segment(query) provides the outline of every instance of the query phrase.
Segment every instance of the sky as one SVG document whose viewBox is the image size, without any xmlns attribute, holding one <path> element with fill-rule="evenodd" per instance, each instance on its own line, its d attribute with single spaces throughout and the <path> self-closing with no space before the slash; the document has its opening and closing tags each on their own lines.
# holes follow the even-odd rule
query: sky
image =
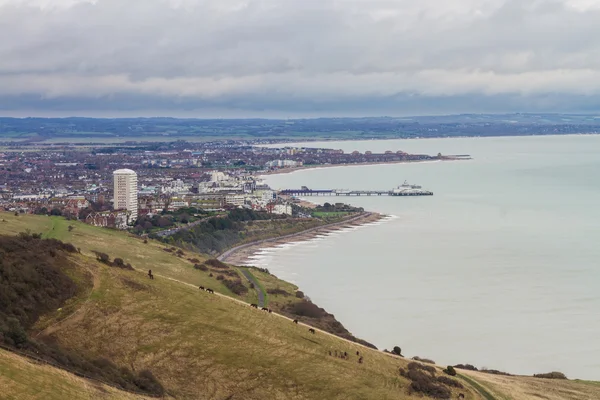
<svg viewBox="0 0 600 400">
<path fill-rule="evenodd" d="M 70 116 L 295 117 L 328 116 L 395 116 L 464 113 L 541 112 L 598 112 L 600 103 L 600 0 L 0 0 L 0 116 Z"/>
</svg>

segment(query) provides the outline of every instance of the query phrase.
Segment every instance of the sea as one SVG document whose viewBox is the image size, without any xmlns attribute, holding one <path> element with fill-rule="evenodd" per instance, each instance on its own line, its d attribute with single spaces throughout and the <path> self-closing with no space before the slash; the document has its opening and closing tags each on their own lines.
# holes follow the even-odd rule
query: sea
<svg viewBox="0 0 600 400">
<path fill-rule="evenodd" d="M 390 189 L 407 181 L 434 192 L 433 197 L 308 197 L 312 202 L 344 202 L 389 216 L 373 224 L 259 252 L 249 263 L 269 269 L 274 275 L 297 284 L 311 300 L 334 315 L 354 334 L 384 349 L 400 346 L 404 355 L 430 358 L 443 365 L 463 363 L 520 374 L 561 371 L 571 378 L 600 380 L 600 135 L 573 135 L 569 136 L 545 136 L 324 142 L 286 144 L 290 146 L 304 146 L 379 152 L 400 150 L 420 154 L 470 154 L 471 160 L 306 169 L 287 174 L 264 176 L 273 189 L 308 187 L 315 189 Z"/>
</svg>

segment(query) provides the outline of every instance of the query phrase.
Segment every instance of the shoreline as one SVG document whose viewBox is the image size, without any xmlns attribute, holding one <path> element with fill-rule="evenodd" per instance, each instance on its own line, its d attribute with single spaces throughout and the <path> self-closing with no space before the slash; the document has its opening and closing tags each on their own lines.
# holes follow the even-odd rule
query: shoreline
<svg viewBox="0 0 600 400">
<path fill-rule="evenodd" d="M 465 157 L 448 158 L 425 160 L 405 160 L 393 161 L 371 162 L 351 163 L 329 164 L 294 167 L 282 168 L 275 170 L 257 173 L 254 175 L 259 177 L 264 176 L 287 174 L 303 170 L 311 170 L 340 167 L 364 166 L 387 165 L 401 164 L 422 163 L 434 163 L 448 161 L 465 161 L 472 160 L 471 156 Z"/>
<path fill-rule="evenodd" d="M 223 262 L 239 266 L 248 266 L 249 261 L 259 252 L 268 249 L 291 243 L 306 242 L 320 235 L 324 235 L 350 228 L 364 226 L 384 219 L 388 216 L 372 212 L 364 212 L 356 216 L 340 221 L 284 236 L 261 240 L 256 242 L 251 242 L 232 248 L 220 255 L 217 259 Z"/>
</svg>

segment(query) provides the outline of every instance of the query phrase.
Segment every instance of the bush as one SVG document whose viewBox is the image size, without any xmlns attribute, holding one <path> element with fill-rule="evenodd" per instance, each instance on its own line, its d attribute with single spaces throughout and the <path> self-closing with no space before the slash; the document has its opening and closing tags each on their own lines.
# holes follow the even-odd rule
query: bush
<svg viewBox="0 0 600 400">
<path fill-rule="evenodd" d="M 439 383 L 435 376 L 427 374 L 416 368 L 410 368 L 410 365 L 415 363 L 410 363 L 408 371 L 401 370 L 401 374 L 404 372 L 403 376 L 411 380 L 410 388 L 410 392 L 417 392 L 436 399 L 449 399 L 451 396 L 451 391 L 442 384 Z"/>
<path fill-rule="evenodd" d="M 147 370 L 142 370 L 134 380 L 135 385 L 142 390 L 146 392 L 161 396 L 164 394 L 164 388 L 160 383 L 154 376 L 151 371 Z"/>
<path fill-rule="evenodd" d="M 394 354 L 400 356 L 401 356 L 401 348 L 398 346 L 394 346 L 393 351 L 392 349 L 392 354 Z"/>
<path fill-rule="evenodd" d="M 483 368 L 482 367 L 481 372 L 490 374 L 508 376 L 512 376 L 511 374 L 497 370 L 491 369 Z"/>
<path fill-rule="evenodd" d="M 219 275 L 215 278 L 219 281 L 221 281 L 225 279 L 224 275 L 221 274 Z"/>
<path fill-rule="evenodd" d="M 214 268 L 221 269 L 229 269 L 229 267 L 224 263 L 216 259 L 209 259 L 204 263 Z"/>
<path fill-rule="evenodd" d="M 120 268 L 124 267 L 125 263 L 124 263 L 123 259 L 119 258 L 115 258 L 113 262 L 113 265 Z"/>
<path fill-rule="evenodd" d="M 320 318 L 326 316 L 327 314 L 324 310 L 313 303 L 305 300 L 290 304 L 288 307 L 288 311 L 295 315 L 308 317 L 313 318 Z"/>
<path fill-rule="evenodd" d="M 108 254 L 101 252 L 99 252 L 94 250 L 92 251 L 96 256 L 97 260 L 101 262 L 106 264 L 110 264 L 110 258 Z"/>
<path fill-rule="evenodd" d="M 456 372 L 453 366 L 448 366 L 447 368 L 443 370 L 443 372 L 451 376 L 456 376 L 457 373 Z"/>
<path fill-rule="evenodd" d="M 277 288 L 275 289 L 267 289 L 267 293 L 269 294 L 276 295 L 283 295 L 281 296 L 288 297 L 292 295 L 286 291 L 282 289 Z"/>
<path fill-rule="evenodd" d="M 440 376 L 436 379 L 441 383 L 452 387 L 463 389 L 464 387 L 461 383 L 454 379 L 444 376 Z"/>
<path fill-rule="evenodd" d="M 208 267 L 206 265 L 200 264 L 195 264 L 194 267 L 194 269 L 198 270 L 205 271 L 205 272 L 208 271 Z"/>
<path fill-rule="evenodd" d="M 417 362 L 410 362 L 407 367 L 408 367 L 409 371 L 412 370 L 423 370 L 428 372 L 432 375 L 435 375 L 436 371 L 435 367 L 429 365 L 425 365 Z"/>
<path fill-rule="evenodd" d="M 566 375 L 560 372 L 554 371 L 552 372 L 539 374 L 535 374 L 534 377 L 538 378 L 551 379 L 567 379 Z"/>
<path fill-rule="evenodd" d="M 248 287 L 244 286 L 241 280 L 224 280 L 223 283 L 230 291 L 237 295 L 245 295 L 248 291 Z"/>
<path fill-rule="evenodd" d="M 424 363 L 431 364 L 435 364 L 435 361 L 431 360 L 432 359 L 423 358 L 416 356 L 412 358 L 413 360 L 418 361 Z"/>
<path fill-rule="evenodd" d="M 305 296 L 303 292 L 299 290 L 297 290 L 295 296 L 298 298 L 304 298 Z"/>
<path fill-rule="evenodd" d="M 254 283 L 251 282 L 249 286 L 250 288 L 251 289 L 255 289 L 255 287 Z"/>
<path fill-rule="evenodd" d="M 474 371 L 478 371 L 478 369 L 474 366 L 470 364 L 458 364 L 453 366 L 455 367 L 453 368 L 460 369 Z"/>
</svg>

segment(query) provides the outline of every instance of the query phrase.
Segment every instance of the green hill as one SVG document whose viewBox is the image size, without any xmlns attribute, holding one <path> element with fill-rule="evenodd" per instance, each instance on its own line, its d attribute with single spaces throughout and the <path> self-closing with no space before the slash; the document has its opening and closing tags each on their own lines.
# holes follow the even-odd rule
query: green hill
<svg viewBox="0 0 600 400">
<path fill-rule="evenodd" d="M 120 232 L 101 229 L 50 217 L 17 216 L 2 213 L 0 219 L 0 234 L 14 234 L 27 230 L 72 243 L 82 251 L 65 255 L 67 261 L 59 263 L 80 289 L 61 308 L 45 312 L 29 330 L 30 337 L 92 360 L 104 359 L 135 374 L 148 370 L 163 387 L 168 396 L 185 399 L 423 399 L 418 390 L 453 398 L 463 393 L 466 399 L 583 399 L 600 398 L 600 386 L 584 382 L 545 380 L 523 377 L 502 377 L 473 372 L 455 378 L 462 389 L 439 383 L 436 378 L 444 375 L 440 367 L 434 367 L 432 373 L 418 369 L 420 365 L 317 330 L 313 335 L 304 324 L 295 324 L 283 316 L 250 308 L 243 296 L 228 297 L 231 291 L 207 271 L 197 270 L 188 258 L 196 258 L 205 266 L 206 258 L 196 254 L 186 254 L 180 257 L 174 252 L 166 252 L 161 243 L 147 242 Z M 62 378 L 65 373 L 57 369 L 1 361 L 8 355 L 0 352 L 0 383 L 9 382 L 8 396 L 15 398 L 39 398 L 33 391 L 47 379 L 54 379 L 56 393 L 68 393 L 65 398 L 96 398 L 90 391 L 90 381 L 72 377 Z M 262 272 L 253 271 L 266 291 L 275 288 L 292 293 L 296 288 Z M 122 259 L 141 271 L 130 270 L 98 261 L 93 249 Z M 285 307 L 301 300 L 276 293 L 270 296 L 272 303 Z M 216 295 L 199 290 L 197 286 L 203 283 L 215 289 Z M 29 373 L 37 379 L 30 388 L 23 386 Z M 144 272 L 149 268 L 156 273 L 152 281 Z M 120 395 L 111 388 L 106 397 Z M 41 246 L 32 240 L 32 248 Z M 348 357 L 338 357 L 345 352 Z"/>
<path fill-rule="evenodd" d="M 0 398 L 7 400 L 35 400 L 94 399 L 118 400 L 123 399 L 147 399 L 149 398 L 121 391 L 109 386 L 82 378 L 57 368 L 35 362 L 8 351 L 0 349 L 0 386 L 1 390 Z"/>
</svg>

